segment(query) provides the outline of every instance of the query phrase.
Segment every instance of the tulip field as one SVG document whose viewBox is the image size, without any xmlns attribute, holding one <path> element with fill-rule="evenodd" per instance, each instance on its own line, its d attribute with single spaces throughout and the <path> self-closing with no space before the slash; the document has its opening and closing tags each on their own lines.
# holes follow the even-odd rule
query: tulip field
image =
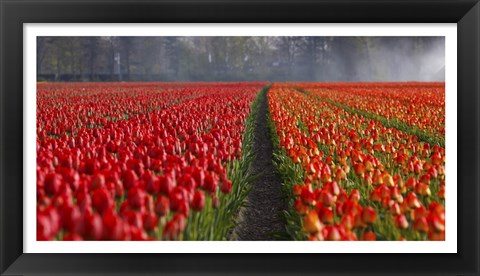
<svg viewBox="0 0 480 276">
<path fill-rule="evenodd" d="M 322 85 L 299 85 L 294 89 L 289 85 L 273 86 L 268 95 L 269 106 L 275 143 L 279 148 L 275 162 L 285 182 L 284 187 L 294 209 L 287 211 L 287 227 L 290 235 L 296 239 L 323 240 L 445 240 L 445 149 L 438 144 L 430 144 L 411 134 L 422 130 L 424 140 L 436 140 L 444 129 L 444 94 L 443 85 L 433 84 L 418 88 L 412 85 L 413 90 L 420 89 L 421 93 L 415 92 L 394 85 L 350 85 L 344 84 Z M 438 116 L 434 121 L 427 118 L 411 120 L 411 115 L 395 110 L 417 110 L 425 114 Z M 382 122 L 391 123 L 388 117 L 416 127 L 403 131 L 397 128 L 385 126 Z M 392 97 L 397 102 L 395 107 L 387 108 Z M 385 96 L 377 98 L 374 90 L 381 90 Z M 380 114 L 386 115 L 380 121 L 371 118 Z M 346 105 L 342 108 L 339 103 Z"/>
<path fill-rule="evenodd" d="M 37 83 L 37 173 L 37 240 L 232 240 L 239 224 L 241 209 L 256 206 L 248 200 L 253 184 L 259 176 L 252 173 L 251 164 L 258 155 L 254 150 L 255 130 L 259 123 L 267 124 L 269 132 L 263 133 L 273 145 L 273 167 L 282 182 L 277 185 L 282 192 L 286 209 L 278 210 L 285 225 L 285 233 L 271 235 L 282 240 L 338 241 L 343 240 L 445 240 L 445 83 L 151 83 Z M 266 100 L 267 122 L 256 121 L 262 99 Z"/>
</svg>

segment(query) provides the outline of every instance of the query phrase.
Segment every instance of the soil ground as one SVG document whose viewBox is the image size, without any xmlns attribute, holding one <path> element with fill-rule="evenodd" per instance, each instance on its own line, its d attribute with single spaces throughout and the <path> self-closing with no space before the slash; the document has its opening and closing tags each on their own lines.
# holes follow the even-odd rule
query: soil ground
<svg viewBox="0 0 480 276">
<path fill-rule="evenodd" d="M 286 205 L 282 197 L 281 186 L 281 180 L 275 173 L 272 161 L 273 159 L 273 146 L 271 142 L 267 123 L 268 109 L 267 99 L 266 95 L 260 99 L 259 108 L 255 122 L 254 143 L 253 147 L 256 157 L 253 161 L 251 169 L 253 174 L 258 176 L 252 183 L 253 187 L 247 198 L 247 206 L 240 210 L 238 218 L 238 223 L 233 235 L 232 239 L 241 240 L 255 240 L 259 241 L 274 240 L 275 235 L 285 233 L 285 229 L 284 224 L 281 218 L 281 212 L 286 209 Z"/>
</svg>

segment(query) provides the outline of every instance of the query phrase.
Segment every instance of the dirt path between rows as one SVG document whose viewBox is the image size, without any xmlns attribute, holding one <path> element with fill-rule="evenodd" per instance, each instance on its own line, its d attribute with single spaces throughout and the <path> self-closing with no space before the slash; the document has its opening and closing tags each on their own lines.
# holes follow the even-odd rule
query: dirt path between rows
<svg viewBox="0 0 480 276">
<path fill-rule="evenodd" d="M 253 187 L 247 198 L 247 206 L 241 209 L 239 213 L 237 226 L 234 231 L 232 239 L 237 240 L 273 240 L 276 233 L 285 233 L 285 226 L 280 216 L 282 211 L 286 209 L 286 204 L 282 198 L 281 185 L 281 179 L 275 174 L 272 159 L 273 146 L 269 137 L 269 131 L 267 123 L 267 111 L 268 107 L 266 93 L 259 101 L 257 117 L 255 121 L 254 142 L 253 150 L 256 156 L 252 163 L 252 173 L 259 176 L 252 183 Z"/>
</svg>

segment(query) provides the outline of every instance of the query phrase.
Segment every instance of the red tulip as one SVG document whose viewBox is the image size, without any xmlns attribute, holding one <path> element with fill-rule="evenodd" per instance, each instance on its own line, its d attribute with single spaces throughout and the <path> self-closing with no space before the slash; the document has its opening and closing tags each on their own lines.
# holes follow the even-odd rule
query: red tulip
<svg viewBox="0 0 480 276">
<path fill-rule="evenodd" d="M 362 237 L 362 240 L 367 241 L 374 241 L 376 240 L 376 236 L 375 233 L 374 233 L 370 231 L 366 232 L 365 232 Z"/>
<path fill-rule="evenodd" d="M 416 184 L 416 179 L 413 177 L 409 177 L 411 178 L 408 178 L 405 184 L 405 186 L 407 189 L 412 190 L 415 188 Z"/>
<path fill-rule="evenodd" d="M 204 182 L 204 187 L 207 191 L 212 192 L 212 193 L 216 191 L 218 183 L 218 181 L 214 178 L 212 174 L 206 174 Z"/>
<path fill-rule="evenodd" d="M 108 240 L 119 240 L 123 239 L 124 235 L 124 228 L 122 222 L 115 212 L 114 210 L 110 209 L 104 212 L 102 216 L 103 230 L 103 239 Z"/>
<path fill-rule="evenodd" d="M 417 208 L 421 206 L 421 204 L 417 197 L 414 193 L 410 192 L 409 192 L 406 199 L 408 204 L 410 208 Z"/>
<path fill-rule="evenodd" d="M 358 203 L 360 199 L 360 194 L 358 190 L 357 189 L 353 189 L 350 193 L 349 198 L 349 200 L 353 202 Z"/>
<path fill-rule="evenodd" d="M 123 184 L 125 189 L 128 190 L 138 185 L 139 178 L 138 177 L 134 170 L 130 169 L 126 171 L 125 170 L 123 177 Z"/>
<path fill-rule="evenodd" d="M 333 224 L 333 211 L 329 208 L 322 206 L 321 205 L 319 209 L 317 209 L 318 215 L 322 223 L 327 224 Z"/>
<path fill-rule="evenodd" d="M 155 212 L 160 218 L 169 212 L 169 201 L 167 197 L 163 196 L 159 196 L 155 204 Z"/>
<path fill-rule="evenodd" d="M 123 214 L 124 219 L 132 226 L 139 228 L 143 228 L 143 222 L 142 213 L 137 211 L 131 210 L 126 210 Z"/>
<path fill-rule="evenodd" d="M 306 214 L 306 213 L 308 210 L 308 206 L 307 206 L 303 204 L 301 199 L 299 198 L 297 199 L 296 199 L 294 203 L 294 207 L 298 214 L 302 214 L 300 215 Z"/>
<path fill-rule="evenodd" d="M 326 235 L 327 239 L 327 240 L 332 241 L 337 241 L 341 240 L 341 236 L 338 230 L 335 226 L 328 226 L 324 229 L 326 230 L 328 234 Z"/>
<path fill-rule="evenodd" d="M 51 240 L 53 235 L 51 224 L 49 219 L 46 215 L 42 215 L 37 213 L 37 239 L 38 241 L 47 240 Z"/>
<path fill-rule="evenodd" d="M 102 174 L 99 173 L 95 174 L 92 181 L 90 185 L 90 190 L 93 190 L 104 187 L 105 185 L 105 176 Z"/>
<path fill-rule="evenodd" d="M 445 239 L 445 231 L 439 232 L 434 232 L 432 231 L 428 233 L 428 236 L 429 240 L 436 241 L 444 241 Z"/>
<path fill-rule="evenodd" d="M 440 215 L 436 214 L 430 214 L 427 219 L 428 219 L 430 227 L 430 228 L 436 232 L 441 232 L 445 231 L 445 221 Z"/>
<path fill-rule="evenodd" d="M 144 174 L 145 186 L 145 190 L 150 194 L 156 195 L 159 191 L 160 187 L 160 183 L 158 178 L 154 175 L 149 172 Z"/>
<path fill-rule="evenodd" d="M 146 231 L 152 231 L 156 228 L 158 223 L 158 219 L 155 213 L 149 212 L 145 214 L 144 214 L 142 218 L 143 220 L 143 226 Z"/>
<path fill-rule="evenodd" d="M 101 216 L 95 213 L 85 212 L 84 212 L 77 225 L 77 230 L 76 232 L 78 233 L 87 240 L 100 240 L 102 237 L 103 226 Z"/>
<path fill-rule="evenodd" d="M 205 197 L 203 192 L 199 190 L 198 190 L 196 191 L 195 191 L 192 202 L 192 209 L 196 211 L 199 211 L 203 210 L 205 202 Z"/>
<path fill-rule="evenodd" d="M 394 222 L 397 228 L 404 229 L 408 228 L 409 226 L 409 224 L 407 219 L 404 214 L 399 214 L 401 215 L 397 215 L 394 219 Z"/>
<path fill-rule="evenodd" d="M 81 217 L 81 213 L 78 207 L 79 206 L 75 206 L 66 205 L 63 209 L 62 216 L 61 215 L 62 219 L 61 218 L 63 228 L 70 232 L 74 232 L 77 224 L 78 224 Z"/>
<path fill-rule="evenodd" d="M 96 209 L 95 210 L 101 214 L 107 209 L 111 207 L 114 204 L 110 194 L 105 188 L 98 188 L 92 192 L 92 207 Z"/>
<path fill-rule="evenodd" d="M 172 175 L 168 174 L 167 175 L 161 176 L 159 178 L 160 183 L 159 184 L 159 191 L 165 195 L 167 195 L 168 196 L 174 187 L 175 185 L 175 181 Z"/>
<path fill-rule="evenodd" d="M 193 176 L 195 180 L 199 187 L 203 188 L 204 187 L 205 173 L 202 168 L 196 167 L 193 170 L 192 176 Z M 189 153 L 191 152 L 186 152 Z"/>
<path fill-rule="evenodd" d="M 333 195 L 326 191 L 322 191 L 320 194 L 320 202 L 326 207 L 330 207 L 334 205 L 335 203 L 335 197 Z"/>
<path fill-rule="evenodd" d="M 424 217 L 420 217 L 414 220 L 413 228 L 417 231 L 427 233 L 429 229 L 427 219 Z"/>
<path fill-rule="evenodd" d="M 372 224 L 375 222 L 376 218 L 376 214 L 375 210 L 371 207 L 369 206 L 367 206 L 363 208 L 362 217 L 363 222 L 367 224 Z"/>
<path fill-rule="evenodd" d="M 227 180 L 223 181 L 223 182 L 221 186 L 221 191 L 225 194 L 227 194 L 231 192 L 232 188 L 232 182 L 230 180 Z"/>
<path fill-rule="evenodd" d="M 305 205 L 314 205 L 314 202 L 315 198 L 313 193 L 308 187 L 304 186 L 302 189 L 300 197 L 302 201 Z"/>
<path fill-rule="evenodd" d="M 176 240 L 178 237 L 180 233 L 178 226 L 175 222 L 176 221 L 169 221 L 165 226 L 165 227 L 162 234 L 162 238 L 168 240 Z"/>
<path fill-rule="evenodd" d="M 134 209 L 139 209 L 145 206 L 145 199 L 146 195 L 144 191 L 138 187 L 134 187 L 129 190 L 127 199 L 130 207 Z"/>
<path fill-rule="evenodd" d="M 44 185 L 45 192 L 49 195 L 56 195 L 58 192 L 62 183 L 62 176 L 59 174 L 52 173 L 47 175 L 46 174 Z"/>
</svg>

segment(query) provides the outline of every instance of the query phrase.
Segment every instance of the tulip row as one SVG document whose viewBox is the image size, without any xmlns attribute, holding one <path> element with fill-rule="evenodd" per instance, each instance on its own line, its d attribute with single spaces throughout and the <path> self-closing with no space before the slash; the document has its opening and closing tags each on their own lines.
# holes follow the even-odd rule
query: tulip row
<svg viewBox="0 0 480 276">
<path fill-rule="evenodd" d="M 276 85 L 269 94 L 269 109 L 276 138 L 274 142 L 280 149 L 275 156 L 277 169 L 283 177 L 292 208 L 286 215 L 288 220 L 289 232 L 295 239 L 330 240 L 370 240 L 374 239 L 389 240 L 405 239 L 412 240 L 444 240 L 445 226 L 444 210 L 445 176 L 444 171 L 445 151 L 442 147 L 422 142 L 417 138 L 394 128 L 386 128 L 382 123 L 345 110 L 331 103 L 286 87 Z"/>
<path fill-rule="evenodd" d="M 383 83 L 373 84 L 349 84 L 345 83 L 341 85 L 317 84 L 308 84 L 297 86 L 324 99 L 328 99 L 340 104 L 346 105 L 352 108 L 368 112 L 385 118 L 389 120 L 398 120 L 410 126 L 416 127 L 423 131 L 429 132 L 438 137 L 443 137 L 445 134 L 445 83 L 407 83 L 387 84 Z"/>
<path fill-rule="evenodd" d="M 40 85 L 38 89 L 37 132 L 37 240 L 218 240 L 226 239 L 232 227 L 235 213 L 242 204 L 248 190 L 247 183 L 252 178 L 248 174 L 248 167 L 252 160 L 253 122 L 257 106 L 255 96 L 264 84 L 252 83 L 232 86 L 220 84 L 178 87 L 151 85 L 140 86 L 117 84 Z"/>
<path fill-rule="evenodd" d="M 222 90 L 229 89 L 230 85 L 218 84 L 210 87 L 199 84 L 195 86 L 185 84 L 181 86 L 163 85 L 156 83 L 132 83 L 117 85 L 109 85 L 100 83 L 64 84 L 48 84 L 40 83 L 37 87 L 37 131 L 40 139 L 51 137 L 55 138 L 62 135 L 77 135 L 79 130 L 87 128 L 102 128 L 109 123 L 127 119 L 131 116 L 148 113 L 187 100 L 214 94 Z"/>
</svg>

